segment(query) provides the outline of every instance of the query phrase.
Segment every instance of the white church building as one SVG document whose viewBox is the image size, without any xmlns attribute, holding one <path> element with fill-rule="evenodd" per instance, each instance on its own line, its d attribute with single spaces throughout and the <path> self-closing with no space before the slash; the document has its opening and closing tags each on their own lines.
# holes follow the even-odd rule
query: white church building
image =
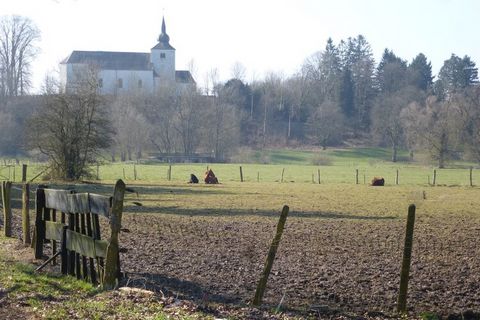
<svg viewBox="0 0 480 320">
<path fill-rule="evenodd" d="M 174 87 L 177 92 L 196 84 L 190 72 L 185 70 L 175 70 L 175 48 L 170 45 L 170 38 L 166 32 L 165 20 L 163 18 L 160 36 L 158 38 L 158 43 L 151 49 L 149 53 L 127 52 L 83 51 L 74 51 L 60 63 L 60 80 L 65 90 L 74 89 L 85 75 L 87 68 L 95 69 L 100 94 L 110 94 L 114 95 L 131 92 L 135 90 L 153 93 L 160 87 Z"/>
</svg>

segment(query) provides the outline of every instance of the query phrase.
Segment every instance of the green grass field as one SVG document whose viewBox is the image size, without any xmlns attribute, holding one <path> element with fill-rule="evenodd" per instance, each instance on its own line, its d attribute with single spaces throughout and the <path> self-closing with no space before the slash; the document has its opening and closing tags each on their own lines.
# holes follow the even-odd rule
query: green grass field
<svg viewBox="0 0 480 320">
<path fill-rule="evenodd" d="M 284 171 L 283 182 L 308 183 L 318 183 L 318 170 L 320 170 L 320 179 L 322 184 L 331 184 L 344 183 L 351 184 L 356 182 L 356 170 L 358 170 L 358 184 L 368 184 L 373 177 L 384 177 L 387 185 L 395 185 L 396 173 L 398 169 L 400 185 L 426 185 L 433 182 L 433 171 L 436 167 L 416 162 L 408 162 L 406 152 L 399 152 L 400 161 L 396 163 L 390 162 L 390 150 L 379 148 L 356 148 L 354 149 L 329 149 L 316 152 L 310 151 L 286 150 L 248 151 L 241 157 L 244 162 L 224 164 L 172 164 L 171 180 L 188 182 L 191 172 L 201 179 L 207 167 L 213 169 L 220 182 L 240 181 L 240 166 L 242 166 L 244 181 L 253 182 L 280 182 Z M 106 182 L 112 182 L 118 179 L 123 179 L 130 183 L 135 182 L 134 167 L 137 173 L 137 182 L 155 184 L 167 182 L 169 164 L 154 162 L 142 162 L 138 165 L 132 162 L 116 163 L 106 163 L 99 166 L 99 179 Z M 436 169 L 436 185 L 470 185 L 469 174 L 469 167 L 475 167 L 475 163 L 461 162 L 450 162 L 448 169 Z M 21 165 L 10 167 L 0 166 L 0 180 L 10 180 L 19 181 L 21 174 Z M 29 163 L 28 179 L 34 178 L 44 169 L 45 165 L 33 163 Z M 473 175 L 474 184 L 480 180 L 480 171 L 474 170 Z M 96 178 L 97 169 L 95 165 L 92 169 L 93 177 Z M 40 181 L 40 176 L 34 181 Z"/>
</svg>

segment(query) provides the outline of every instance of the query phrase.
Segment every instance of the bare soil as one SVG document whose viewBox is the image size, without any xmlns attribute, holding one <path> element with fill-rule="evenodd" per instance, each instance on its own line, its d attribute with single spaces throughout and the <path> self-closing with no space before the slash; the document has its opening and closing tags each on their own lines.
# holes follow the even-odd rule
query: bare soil
<svg viewBox="0 0 480 320">
<path fill-rule="evenodd" d="M 267 305 L 275 308 L 283 298 L 282 306 L 302 314 L 315 313 L 319 315 L 366 315 L 386 317 L 395 313 L 402 253 L 405 220 L 390 218 L 324 216 L 291 211 L 269 280 L 264 300 Z M 127 213 L 124 216 L 124 225 L 130 232 L 121 234 L 121 245 L 128 251 L 122 255 L 122 267 L 132 284 L 205 303 L 212 302 L 245 305 L 253 298 L 257 282 L 262 271 L 268 247 L 275 231 L 276 217 L 257 215 L 247 217 L 235 214 L 220 216 L 191 215 L 177 216 Z M 480 311 L 480 263 L 479 228 L 466 218 L 453 218 L 446 221 L 431 217 L 417 219 L 409 292 L 410 313 L 432 312 L 445 316 L 472 310 Z"/>
</svg>

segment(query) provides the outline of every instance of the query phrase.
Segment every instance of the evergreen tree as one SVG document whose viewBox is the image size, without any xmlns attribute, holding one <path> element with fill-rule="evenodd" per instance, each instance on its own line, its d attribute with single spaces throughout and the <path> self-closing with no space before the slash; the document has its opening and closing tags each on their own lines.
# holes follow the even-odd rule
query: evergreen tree
<svg viewBox="0 0 480 320">
<path fill-rule="evenodd" d="M 430 88 L 433 84 L 432 67 L 430 62 L 428 62 L 426 57 L 423 53 L 419 53 L 412 61 L 408 67 L 408 83 L 413 86 L 421 90 L 425 91 Z"/>
<path fill-rule="evenodd" d="M 349 38 L 347 42 L 347 55 L 344 60 L 346 64 L 344 67 L 350 67 L 352 74 L 352 78 L 354 85 L 354 99 L 355 113 L 354 130 L 357 134 L 361 131 L 367 131 L 370 123 L 370 110 L 372 106 L 375 95 L 373 79 L 374 75 L 375 62 L 373 58 L 373 54 L 370 45 L 363 35 L 359 35 L 355 38 Z"/>
<path fill-rule="evenodd" d="M 477 82 L 478 82 L 478 68 L 476 68 L 476 64 L 466 55 L 463 59 L 459 57 L 452 53 L 450 59 L 446 60 L 439 73 L 439 79 L 442 83 L 447 93 L 452 93 L 456 91 L 467 87 Z"/>
<path fill-rule="evenodd" d="M 340 59 L 338 50 L 333 43 L 333 39 L 329 38 L 326 45 L 325 50 L 321 53 L 320 74 L 320 79 L 322 83 L 322 87 L 323 99 L 331 101 L 336 100 L 338 95 L 338 88 L 341 74 Z"/>
<path fill-rule="evenodd" d="M 340 108 L 345 116 L 350 119 L 354 116 L 355 110 L 354 100 L 355 96 L 355 92 L 354 85 L 351 72 L 349 68 L 345 68 L 342 73 L 342 76 L 339 91 L 339 104 Z"/>
<path fill-rule="evenodd" d="M 392 50 L 385 49 L 380 62 L 377 68 L 376 80 L 378 89 L 381 93 L 392 93 L 397 91 L 401 89 L 406 86 L 407 72 L 407 63 L 403 60 L 395 55 Z"/>
</svg>

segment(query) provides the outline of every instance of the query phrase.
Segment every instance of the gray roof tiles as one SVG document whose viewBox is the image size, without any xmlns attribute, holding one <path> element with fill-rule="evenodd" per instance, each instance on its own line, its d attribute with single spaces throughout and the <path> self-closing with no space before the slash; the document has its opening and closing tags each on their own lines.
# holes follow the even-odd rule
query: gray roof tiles
<svg viewBox="0 0 480 320">
<path fill-rule="evenodd" d="M 168 42 L 158 42 L 160 43 L 156 43 L 158 44 L 151 49 L 169 50 L 175 50 L 175 48 L 171 46 Z"/>
<path fill-rule="evenodd" d="M 195 83 L 195 81 L 192 76 L 190 72 L 191 71 L 183 70 L 177 70 L 175 73 L 176 82 L 179 83 Z"/>
<path fill-rule="evenodd" d="M 100 69 L 109 70 L 152 70 L 149 53 L 125 52 L 88 51 L 73 51 L 66 59 L 62 61 L 62 64 L 86 64 L 91 63 L 97 65 Z"/>
</svg>

